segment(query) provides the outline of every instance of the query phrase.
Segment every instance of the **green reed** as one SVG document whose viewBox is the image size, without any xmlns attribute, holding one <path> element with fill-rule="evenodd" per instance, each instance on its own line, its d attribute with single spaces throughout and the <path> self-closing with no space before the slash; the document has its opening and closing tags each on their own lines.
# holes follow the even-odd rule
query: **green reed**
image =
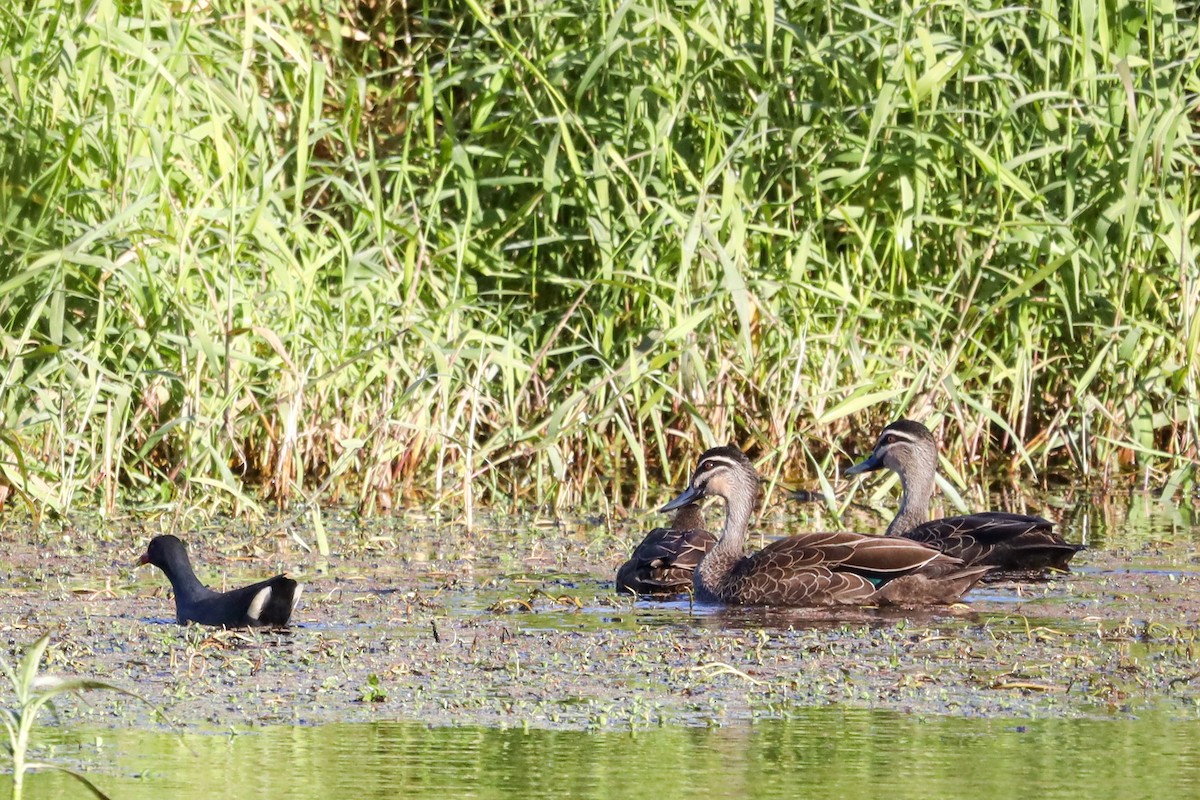
<svg viewBox="0 0 1200 800">
<path fill-rule="evenodd" d="M 141 695 L 91 677 L 62 677 L 41 673 L 42 660 L 49 643 L 50 634 L 46 633 L 29 645 L 21 662 L 14 666 L 0 655 L 0 670 L 13 693 L 13 706 L 0 706 L 0 719 L 3 723 L 7 736 L 2 746 L 13 767 L 12 800 L 20 800 L 23 796 L 25 773 L 30 770 L 57 771 L 70 775 L 94 796 L 105 800 L 109 797 L 88 776 L 77 770 L 56 763 L 30 760 L 30 751 L 37 718 L 44 709 L 54 710 L 54 701 L 63 695 L 98 690 L 112 691 L 149 704 Z"/>
<path fill-rule="evenodd" d="M 988 2 L 594 3 L 577 0 L 395 4 L 90 2 L 28 0 L 0 13 L 0 165 L 0 349 L 0 472 L 37 510 L 166 502 L 192 511 L 345 500 L 375 510 L 414 496 L 472 508 L 476 502 L 645 502 L 679 481 L 699 447 L 732 440 L 752 448 L 771 477 L 813 481 L 833 474 L 844 449 L 865 447 L 878 426 L 904 412 L 939 426 L 950 465 L 999 462 L 1025 472 L 1068 471 L 1106 480 L 1122 470 L 1173 491 L 1194 487 L 1200 335 L 1195 192 L 1200 28 L 1173 2 L 996 5 Z"/>
</svg>

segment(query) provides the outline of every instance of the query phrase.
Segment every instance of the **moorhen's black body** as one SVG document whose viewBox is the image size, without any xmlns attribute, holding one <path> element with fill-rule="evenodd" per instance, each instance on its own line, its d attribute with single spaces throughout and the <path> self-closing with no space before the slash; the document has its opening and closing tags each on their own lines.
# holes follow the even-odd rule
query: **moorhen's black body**
<svg viewBox="0 0 1200 800">
<path fill-rule="evenodd" d="M 209 626 L 237 627 L 286 626 L 303 588 L 295 580 L 279 575 L 246 587 L 225 592 L 216 592 L 204 586 L 193 572 L 184 542 L 172 534 L 153 537 L 137 565 L 154 564 L 166 574 L 174 591 L 178 624 L 193 622 Z"/>
</svg>

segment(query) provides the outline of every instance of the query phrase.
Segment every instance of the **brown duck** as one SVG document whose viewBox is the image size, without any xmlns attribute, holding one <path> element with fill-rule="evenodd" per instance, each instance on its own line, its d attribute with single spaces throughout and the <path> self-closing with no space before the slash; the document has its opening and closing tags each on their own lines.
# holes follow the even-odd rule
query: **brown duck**
<svg viewBox="0 0 1200 800">
<path fill-rule="evenodd" d="M 908 539 L 844 533 L 804 533 L 780 540 L 747 557 L 743 549 L 758 490 L 759 475 L 744 454 L 736 447 L 722 446 L 704 452 L 688 488 L 661 510 L 674 510 L 712 494 L 726 501 L 726 519 L 719 540 L 697 566 L 693 577 L 695 595 L 698 601 L 729 604 L 798 606 L 899 604 L 918 605 L 954 603 L 991 568 L 964 566 L 961 561 Z"/>
<path fill-rule="evenodd" d="M 616 591 L 639 595 L 660 596 L 674 595 L 691 591 L 693 582 L 693 571 L 716 541 L 716 537 L 705 529 L 701 504 L 697 501 L 678 507 L 669 527 L 654 529 L 648 533 L 629 558 L 618 570 L 616 580 Z"/>
<path fill-rule="evenodd" d="M 1040 517 L 1000 512 L 986 512 L 950 517 L 929 521 L 929 500 L 933 490 L 938 457 L 936 440 L 922 423 L 902 418 L 883 429 L 870 456 L 847 470 L 847 476 L 888 468 L 899 475 L 902 487 L 901 506 L 885 533 L 920 542 L 972 565 L 987 565 L 1010 571 L 1068 570 L 1071 558 L 1085 546 L 1068 543 L 1054 531 L 1052 522 Z"/>
</svg>

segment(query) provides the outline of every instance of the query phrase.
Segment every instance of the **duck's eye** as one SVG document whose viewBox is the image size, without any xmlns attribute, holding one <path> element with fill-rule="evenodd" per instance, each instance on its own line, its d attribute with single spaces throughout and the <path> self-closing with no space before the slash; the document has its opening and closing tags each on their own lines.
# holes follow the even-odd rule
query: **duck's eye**
<svg viewBox="0 0 1200 800">
<path fill-rule="evenodd" d="M 897 441 L 897 437 L 891 434 L 887 434 L 881 438 L 881 444 L 886 445 L 884 446 L 893 444 Z"/>
<path fill-rule="evenodd" d="M 715 462 L 709 461 L 705 461 L 700 464 L 698 471 L 702 472 L 710 470 L 715 467 Z"/>
</svg>

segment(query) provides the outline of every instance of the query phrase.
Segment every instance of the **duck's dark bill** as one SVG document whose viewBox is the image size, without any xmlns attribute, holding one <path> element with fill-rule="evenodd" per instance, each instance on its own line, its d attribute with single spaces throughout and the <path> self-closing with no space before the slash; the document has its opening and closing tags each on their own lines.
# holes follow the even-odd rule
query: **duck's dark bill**
<svg viewBox="0 0 1200 800">
<path fill-rule="evenodd" d="M 882 460 L 873 454 L 866 459 L 845 470 L 844 475 L 849 476 L 878 470 L 884 467 Z"/>
<path fill-rule="evenodd" d="M 659 509 L 662 512 L 672 511 L 698 500 L 704 496 L 702 491 L 693 486 L 689 486 L 684 492 L 664 506 Z"/>
</svg>

